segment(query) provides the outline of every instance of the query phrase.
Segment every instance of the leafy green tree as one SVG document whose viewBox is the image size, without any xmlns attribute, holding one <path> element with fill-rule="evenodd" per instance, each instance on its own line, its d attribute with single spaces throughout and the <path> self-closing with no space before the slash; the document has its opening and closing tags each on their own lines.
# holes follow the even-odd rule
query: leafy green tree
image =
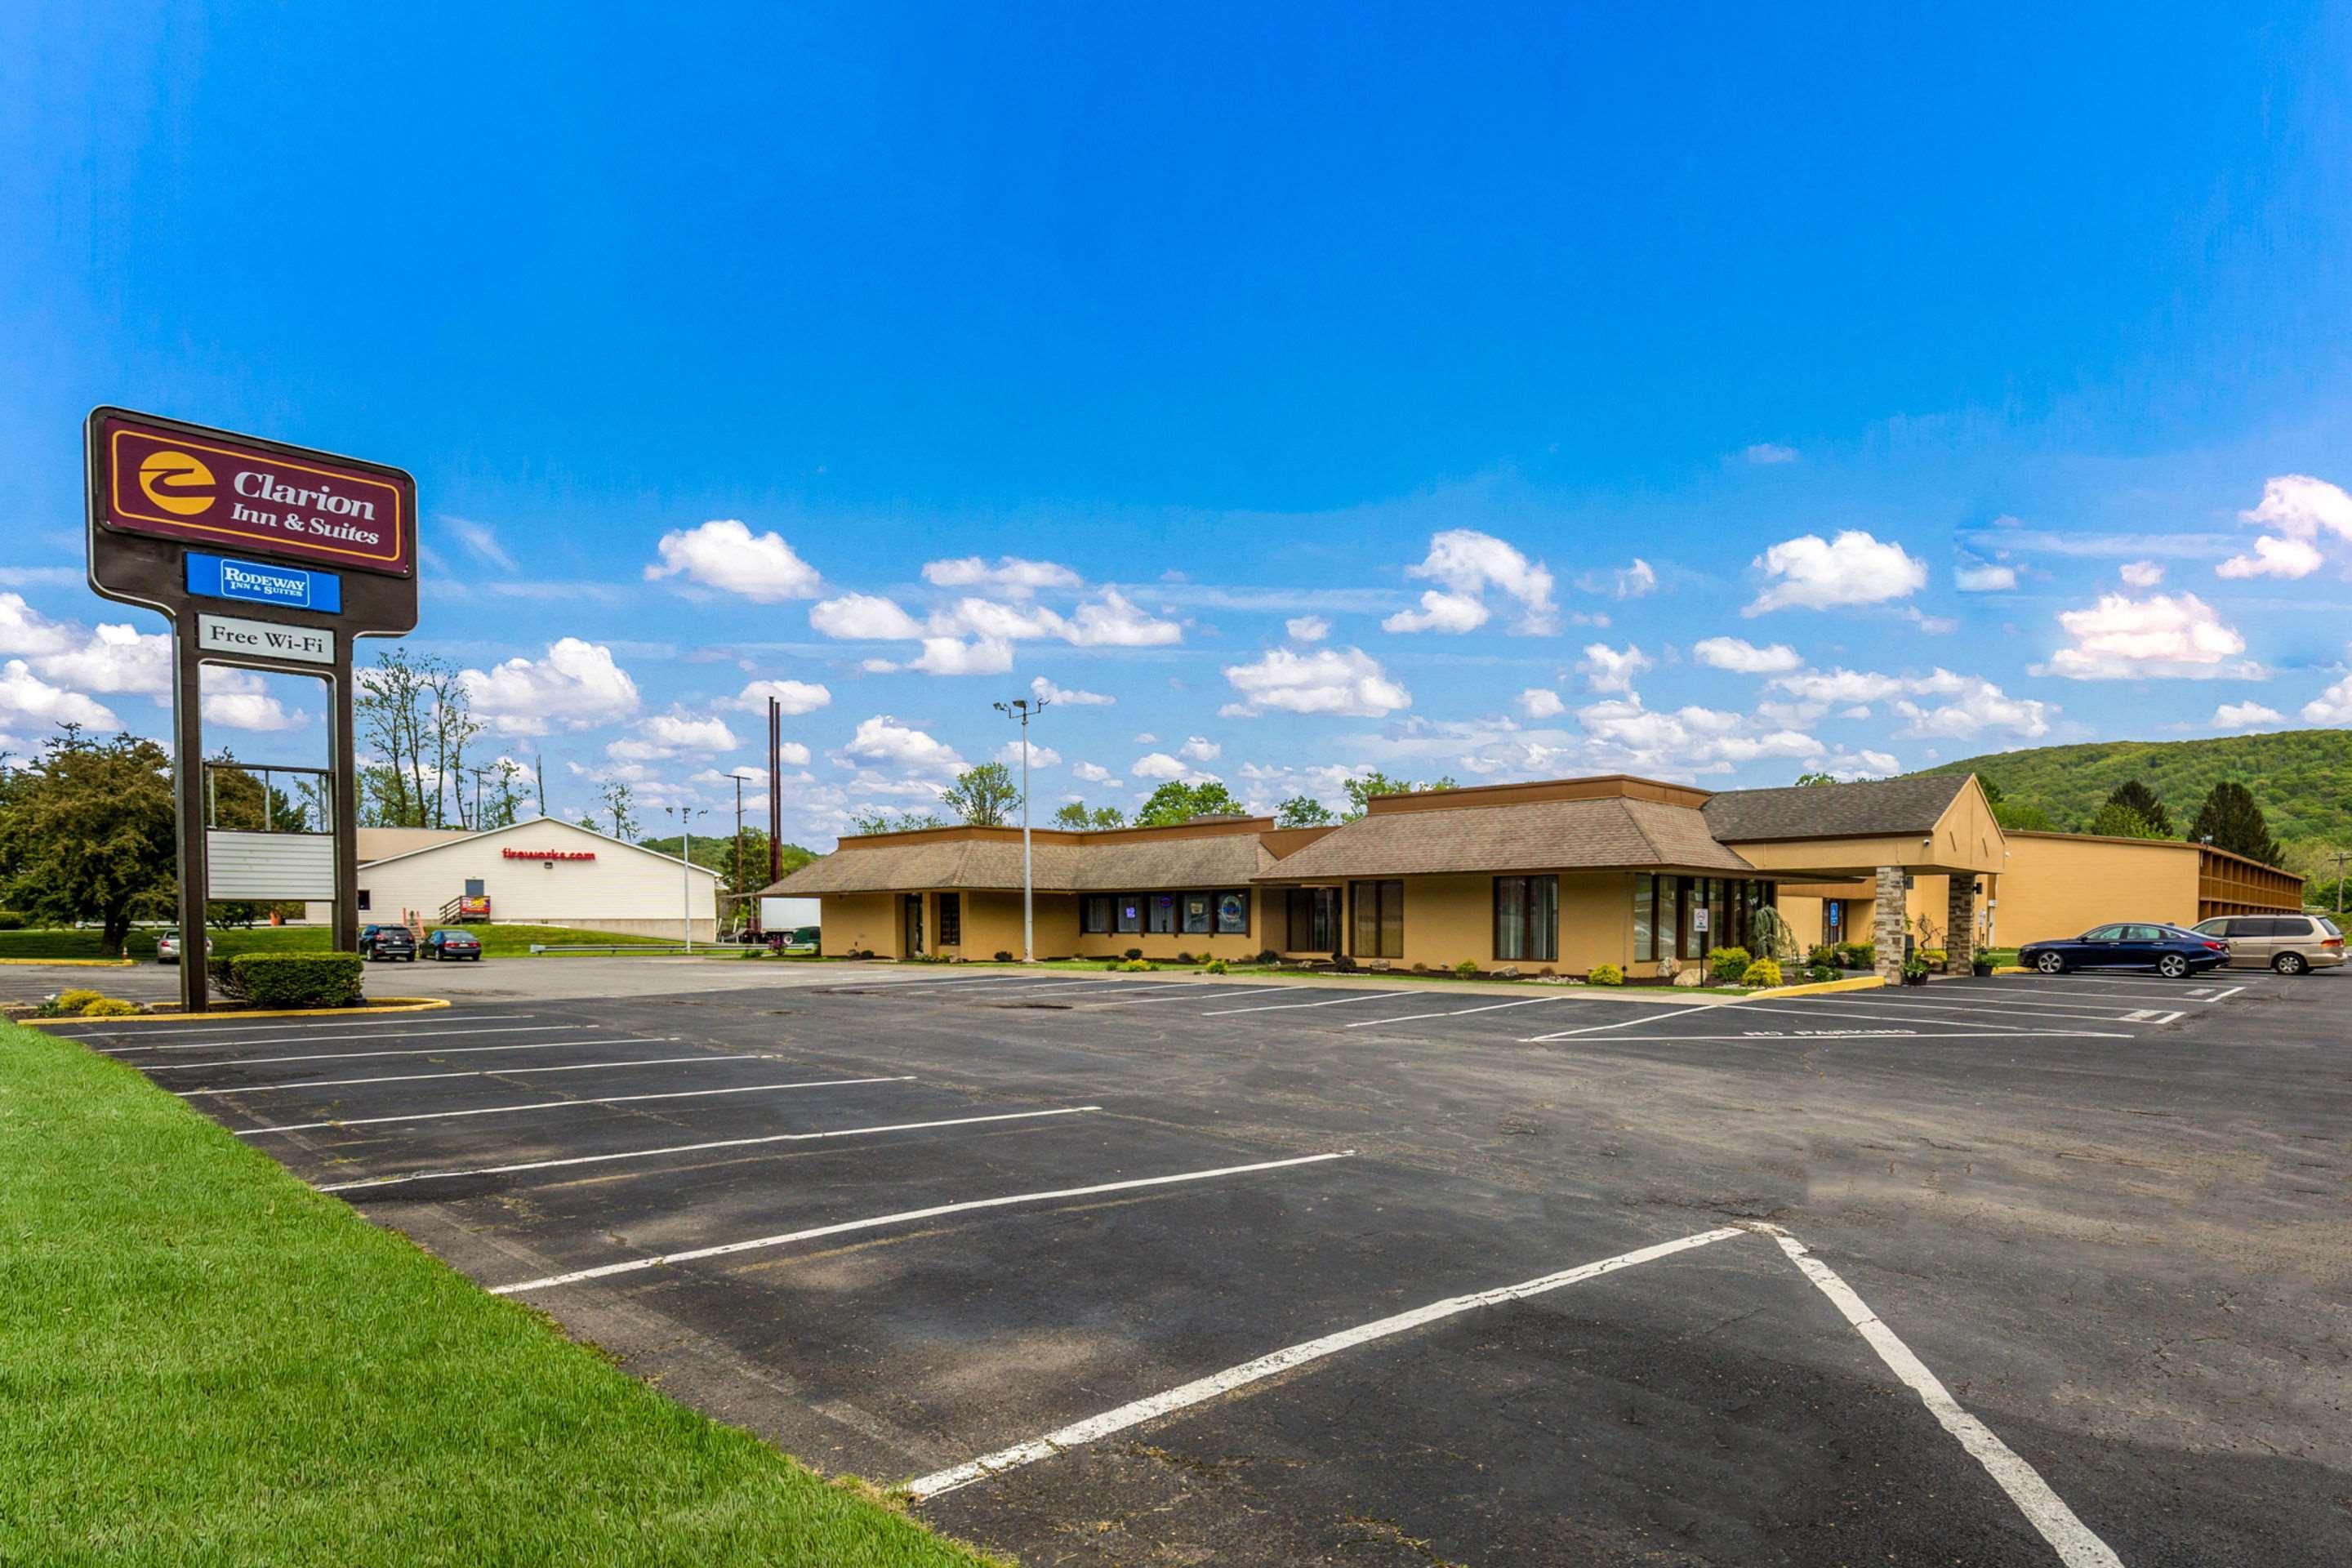
<svg viewBox="0 0 2352 1568">
<path fill-rule="evenodd" d="M 737 842 L 731 830 L 717 830 L 709 835 L 696 835 L 691 838 L 690 858 L 692 863 L 719 873 L 725 891 L 740 895 L 757 891 L 768 886 L 768 837 L 764 829 L 747 826 L 743 830 L 739 877 Z M 782 846 L 779 858 L 784 876 L 820 857 L 814 851 L 793 843 Z M 640 840 L 640 847 L 662 855 L 677 856 L 682 848 L 680 835 Z"/>
<path fill-rule="evenodd" d="M 61 925 L 95 921 L 105 950 L 119 952 L 135 918 L 170 918 L 176 892 L 176 834 L 169 756 L 156 742 L 122 733 L 104 742 L 87 740 L 71 725 L 47 742 L 38 761 L 0 774 L 0 901 L 41 921 Z"/>
<path fill-rule="evenodd" d="M 1349 808 L 1341 815 L 1341 821 L 1355 821 L 1368 814 L 1370 800 L 1378 795 L 1442 791 L 1458 788 L 1456 781 L 1449 775 L 1426 782 L 1395 779 L 1376 769 L 1362 776 L 1347 780 L 1344 786 L 1350 802 Z"/>
<path fill-rule="evenodd" d="M 1106 805 L 1090 810 L 1081 802 L 1068 802 L 1059 808 L 1052 821 L 1056 827 L 1075 831 L 1098 831 L 1118 828 L 1126 826 L 1124 813 L 1117 805 Z"/>
<path fill-rule="evenodd" d="M 1992 804 L 1993 814 L 1998 823 L 2006 830 L 2033 832 L 2059 832 L 2056 822 L 2042 807 L 2032 805 L 1995 800 Z"/>
<path fill-rule="evenodd" d="M 1200 816 L 1246 815 L 1244 808 L 1221 782 L 1211 780 L 1193 785 L 1180 780 L 1171 780 L 1159 786 L 1134 816 L 1133 824 L 1139 826 L 1175 826 Z"/>
<path fill-rule="evenodd" d="M 877 809 L 868 813 L 853 816 L 851 820 L 853 834 L 861 836 L 940 827 L 946 825 L 933 813 L 903 812 L 894 818 L 887 809 Z"/>
<path fill-rule="evenodd" d="M 1799 774 L 1793 783 L 1796 787 L 1807 787 L 1834 784 L 1839 782 L 1832 774 L 1824 772 L 1810 771 Z"/>
<path fill-rule="evenodd" d="M 2110 800 L 2093 817 L 2085 831 L 2091 835 L 2114 837 L 2153 839 L 2168 838 L 2169 835 L 2159 830 L 2157 826 L 2131 805 Z"/>
<path fill-rule="evenodd" d="M 1023 797 L 1008 766 L 1001 763 L 988 763 L 970 768 L 958 775 L 951 785 L 940 792 L 940 801 L 968 825 L 984 826 L 1003 826 L 1019 810 Z"/>
<path fill-rule="evenodd" d="M 2137 814 L 2152 831 L 2143 834 L 2123 835 L 2131 837 L 2175 837 L 2175 828 L 2162 802 L 2151 789 L 2136 776 L 2117 786 L 2107 797 L 2105 805 L 2124 807 Z"/>
<path fill-rule="evenodd" d="M 1329 825 L 1338 820 L 1335 815 L 1319 801 L 1308 795 L 1300 795 L 1283 801 L 1277 809 L 1276 823 L 1279 827 L 1291 828 Z"/>
<path fill-rule="evenodd" d="M 634 842 L 639 831 L 639 826 L 633 813 L 633 793 L 626 782 L 614 781 L 606 784 L 600 797 L 605 817 L 609 819 L 611 835 L 614 837 Z"/>
<path fill-rule="evenodd" d="M 2284 861 L 2284 849 L 2271 836 L 2262 810 L 2245 786 L 2233 781 L 2224 780 L 2215 784 L 2203 801 L 2189 831 L 2189 837 L 2272 866 Z"/>
</svg>

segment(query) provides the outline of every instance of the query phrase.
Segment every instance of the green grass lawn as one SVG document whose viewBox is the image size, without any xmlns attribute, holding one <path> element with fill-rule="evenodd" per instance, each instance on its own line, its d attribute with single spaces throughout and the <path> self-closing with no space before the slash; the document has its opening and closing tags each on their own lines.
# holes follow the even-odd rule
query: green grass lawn
<svg viewBox="0 0 2352 1568">
<path fill-rule="evenodd" d="M 714 1423 L 635 1381 L 523 1307 L 489 1296 L 405 1240 L 318 1194 L 130 1070 L 72 1043 L 0 1023 L 0 1563 L 34 1564 L 580 1564 L 964 1565 L 986 1561 L 804 1469 L 748 1433 Z"/>
</svg>

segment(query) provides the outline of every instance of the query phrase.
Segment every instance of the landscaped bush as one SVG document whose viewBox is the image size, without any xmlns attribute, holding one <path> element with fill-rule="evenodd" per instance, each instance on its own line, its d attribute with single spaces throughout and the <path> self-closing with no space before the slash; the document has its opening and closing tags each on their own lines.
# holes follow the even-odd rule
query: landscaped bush
<svg viewBox="0 0 2352 1568">
<path fill-rule="evenodd" d="M 79 1016 L 85 1017 L 104 1017 L 137 1016 L 145 1011 L 139 1004 L 123 999 L 100 996 L 87 1004 L 79 1009 Z"/>
<path fill-rule="evenodd" d="M 1139 961 L 1142 959 L 1143 955 L 1142 950 L 1139 947 L 1131 947 L 1124 951 L 1123 957 L 1129 961 Z"/>
<path fill-rule="evenodd" d="M 1156 972 L 1154 964 L 1137 956 L 1132 956 L 1114 966 L 1115 970 L 1121 973 L 1151 973 Z"/>
<path fill-rule="evenodd" d="M 58 993 L 54 1003 L 61 1014 L 78 1014 L 90 1003 L 103 999 L 103 993 L 89 988 L 68 988 Z"/>
<path fill-rule="evenodd" d="M 1709 950 L 1706 958 L 1712 976 L 1721 983 L 1738 983 L 1754 960 L 1752 954 L 1745 947 L 1720 947 Z"/>
<path fill-rule="evenodd" d="M 1783 984 L 1781 968 L 1775 960 L 1768 958 L 1754 961 L 1747 966 L 1741 974 L 1739 982 L 1744 987 L 1777 987 Z"/>
<path fill-rule="evenodd" d="M 1623 973 L 1618 965 L 1605 963 L 1594 967 L 1588 976 L 1588 984 L 1601 986 L 1616 986 L 1623 984 Z"/>
<path fill-rule="evenodd" d="M 1945 949 L 1932 948 L 1924 948 L 1919 950 L 1919 955 L 1932 966 L 1938 969 L 1942 968 L 1948 962 L 1948 952 Z"/>
<path fill-rule="evenodd" d="M 1827 963 L 1813 963 L 1807 969 L 1807 979 L 1813 984 L 1826 984 L 1837 980 L 1839 972 L 1833 965 Z"/>
<path fill-rule="evenodd" d="M 1180 951 L 1175 956 L 1174 962 L 1180 965 L 1191 965 L 1196 962 L 1194 955 L 1186 951 Z"/>
<path fill-rule="evenodd" d="M 1870 969 L 1875 964 L 1875 943 L 1840 943 L 1838 950 L 1845 967 L 1852 969 Z"/>
<path fill-rule="evenodd" d="M 1007 963 L 1012 962 L 1013 956 L 1009 951 L 1000 950 L 993 956 L 996 963 Z"/>
<path fill-rule="evenodd" d="M 1840 963 L 1840 949 L 1828 944 L 1817 944 L 1807 953 L 1808 967 L 1818 968 L 1825 967 L 1834 969 Z"/>
<path fill-rule="evenodd" d="M 1204 966 L 1204 973 L 1211 974 L 1225 974 L 1229 967 L 1226 960 L 1215 956 L 1207 961 Z"/>
<path fill-rule="evenodd" d="M 263 1009 L 352 1006 L 362 1004 L 362 961 L 357 953 L 257 953 L 210 960 L 207 968 L 214 987 L 233 999 Z"/>
<path fill-rule="evenodd" d="M 17 911 L 0 910 L 0 931 L 11 931 L 23 929 L 26 923 L 25 917 Z"/>
</svg>

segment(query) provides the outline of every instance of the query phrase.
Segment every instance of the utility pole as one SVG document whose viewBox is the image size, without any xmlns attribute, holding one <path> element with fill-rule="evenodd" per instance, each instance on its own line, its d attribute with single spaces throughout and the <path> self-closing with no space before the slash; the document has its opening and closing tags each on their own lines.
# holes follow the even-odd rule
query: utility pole
<svg viewBox="0 0 2352 1568">
<path fill-rule="evenodd" d="M 734 892 L 739 902 L 744 897 L 743 876 L 743 833 L 742 779 L 740 773 L 733 774 L 735 790 Z M 753 924 L 756 929 L 757 902 L 755 898 L 753 907 Z"/>
<path fill-rule="evenodd" d="M 767 882 L 770 886 L 781 879 L 781 833 L 782 801 L 781 780 L 782 712 L 780 700 L 772 697 L 768 704 L 769 725 L 769 862 Z"/>
<path fill-rule="evenodd" d="M 685 951 L 690 954 L 692 951 L 691 866 L 691 818 L 707 813 L 701 808 L 674 805 L 664 809 L 678 820 L 681 830 L 681 886 Z"/>
<path fill-rule="evenodd" d="M 1024 886 L 1024 963 L 1034 963 L 1034 887 L 1030 814 L 1030 747 L 1025 734 L 1031 719 L 1049 705 L 1045 700 L 1015 699 L 1010 704 L 999 702 L 992 704 L 999 711 L 1019 721 L 1023 767 L 1022 814 Z"/>
</svg>

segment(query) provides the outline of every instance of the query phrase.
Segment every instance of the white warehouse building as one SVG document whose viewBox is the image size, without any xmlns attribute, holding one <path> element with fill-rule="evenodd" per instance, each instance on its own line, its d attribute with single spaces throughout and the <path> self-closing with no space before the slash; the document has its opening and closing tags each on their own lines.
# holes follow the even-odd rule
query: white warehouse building
<svg viewBox="0 0 2352 1568">
<path fill-rule="evenodd" d="M 719 873 L 573 824 L 542 817 L 489 831 L 361 828 L 358 908 L 362 923 L 418 923 L 427 929 L 467 920 L 553 925 L 642 936 L 681 936 L 690 917 L 695 941 L 716 939 Z M 307 909 L 310 921 L 324 921 L 328 908 L 314 903 Z"/>
</svg>

